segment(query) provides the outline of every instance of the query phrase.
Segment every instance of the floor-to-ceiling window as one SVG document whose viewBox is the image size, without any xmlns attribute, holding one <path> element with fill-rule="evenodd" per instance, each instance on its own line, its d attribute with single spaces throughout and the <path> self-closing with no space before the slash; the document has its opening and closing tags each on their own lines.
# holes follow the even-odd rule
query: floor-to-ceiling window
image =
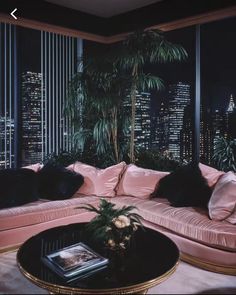
<svg viewBox="0 0 236 295">
<path fill-rule="evenodd" d="M 40 162 L 42 158 L 42 146 L 44 139 L 42 136 L 42 105 L 43 101 L 41 85 L 42 85 L 41 56 L 40 31 L 21 28 L 17 28 L 18 37 L 19 79 L 20 99 L 19 108 L 20 110 L 19 115 L 20 133 L 18 138 L 20 148 L 19 155 L 23 166 L 24 165 Z"/>
<path fill-rule="evenodd" d="M 152 146 L 161 151 L 166 151 L 168 155 L 177 160 L 187 162 L 198 159 L 197 154 L 200 156 L 199 160 L 210 165 L 214 165 L 220 169 L 221 167 L 217 166 L 217 161 L 213 157 L 216 150 L 216 145 L 220 137 L 226 140 L 225 146 L 236 139 L 236 87 L 235 89 L 236 61 L 235 55 L 236 49 L 235 34 L 236 18 L 229 18 L 200 25 L 177 30 L 166 33 L 166 35 L 171 41 L 179 43 L 187 50 L 189 56 L 186 62 L 182 62 L 178 64 L 165 64 L 157 67 L 153 70 L 165 81 L 165 89 L 151 94 L 152 126 L 151 124 Z M 196 107 L 196 93 L 197 81 L 199 81 L 200 89 L 200 98 L 201 104 L 199 110 Z M 199 44 L 200 48 L 198 60 L 196 64 L 196 49 Z M 197 115 L 198 111 L 200 116 L 199 129 L 196 128 Z M 199 145 L 196 146 L 196 137 L 199 137 Z M 200 38 L 201 39 L 197 40 L 197 30 Z M 201 70 L 197 74 L 197 66 Z M 225 151 L 222 150 L 222 157 Z M 234 144 L 233 152 L 236 148 Z"/>
<path fill-rule="evenodd" d="M 195 72 L 195 27 L 182 29 L 173 31 L 165 34 L 167 39 L 174 43 L 180 44 L 184 47 L 188 54 L 188 58 L 184 61 L 164 64 L 153 65 L 151 69 L 157 75 L 163 79 L 165 87 L 162 91 L 153 91 L 151 94 L 151 116 L 152 120 L 151 129 L 151 147 L 156 149 L 162 152 L 168 156 L 176 160 L 184 160 L 188 161 L 192 159 L 193 153 L 193 118 L 192 114 L 194 105 L 194 84 L 195 80 L 194 76 Z"/>
<path fill-rule="evenodd" d="M 16 116 L 15 109 L 16 98 L 16 94 L 15 90 L 17 86 L 15 82 L 16 73 L 17 69 L 15 62 L 16 56 L 16 45 L 15 41 L 16 37 L 16 27 L 12 25 L 4 23 L 0 23 L 0 167 L 9 167 L 14 166 L 15 160 L 15 147 L 14 143 L 15 135 L 15 120 Z"/>
<path fill-rule="evenodd" d="M 71 136 L 73 132 L 73 127 L 63 114 L 63 105 L 69 81 L 76 69 L 76 61 L 79 51 L 81 40 L 52 33 L 21 28 L 1 22 L 0 31 L 0 124 L 0 167 L 13 167 L 16 163 L 24 165 L 42 160 L 48 154 L 62 150 L 67 150 L 72 147 Z M 171 41 L 183 45 L 189 56 L 187 60 L 179 63 L 158 65 L 148 69 L 153 73 L 163 79 L 165 86 L 163 91 L 153 91 L 149 93 L 139 93 L 137 101 L 137 126 L 142 126 L 137 137 L 140 147 L 157 149 L 175 159 L 189 161 L 193 159 L 194 147 L 194 110 L 195 86 L 196 26 L 165 32 L 166 37 Z M 236 47 L 235 36 L 236 18 L 231 18 L 200 25 L 201 87 L 201 114 L 199 139 L 200 143 L 199 152 L 201 161 L 210 164 L 214 164 L 212 158 L 216 141 L 222 137 L 227 140 L 236 139 L 235 129 L 236 119 L 235 97 L 236 93 L 235 84 L 236 60 L 234 56 Z"/>
<path fill-rule="evenodd" d="M 227 141 L 229 141 L 236 138 L 236 63 L 236 59 L 235 55 L 236 49 L 235 33 L 236 23 L 236 18 L 230 18 L 201 25 L 201 123 L 200 146 L 200 160 L 208 164 L 217 164 L 213 159 L 215 146 L 218 139 L 223 138 Z"/>
<path fill-rule="evenodd" d="M 52 153 L 58 153 L 62 150 L 70 150 L 72 147 L 72 140 L 73 128 L 72 124 L 64 115 L 63 110 L 66 93 L 70 80 L 77 68 L 77 59 L 81 52 L 81 39 L 66 36 L 49 32 L 27 29 L 6 24 L 1 24 L 1 64 L 0 81 L 1 85 L 0 124 L 0 168 L 11 167 L 19 165 L 26 165 L 42 161 L 48 155 Z M 16 94 L 18 98 L 17 105 L 14 109 L 15 98 Z M 15 156 L 18 152 L 17 161 Z"/>
</svg>

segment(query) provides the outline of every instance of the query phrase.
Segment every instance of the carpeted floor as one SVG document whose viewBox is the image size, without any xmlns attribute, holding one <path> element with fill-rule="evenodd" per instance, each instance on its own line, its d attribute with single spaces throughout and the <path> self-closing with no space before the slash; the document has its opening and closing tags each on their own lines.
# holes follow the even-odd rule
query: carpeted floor
<svg viewBox="0 0 236 295">
<path fill-rule="evenodd" d="M 181 261 L 175 273 L 168 279 L 164 282 L 149 290 L 148 294 L 236 294 L 236 276 L 223 275 L 198 269 Z M 47 291 L 39 288 L 23 277 L 17 267 L 15 257 L 17 252 L 11 252 L 0 255 L 0 294 L 47 294 Z"/>
</svg>

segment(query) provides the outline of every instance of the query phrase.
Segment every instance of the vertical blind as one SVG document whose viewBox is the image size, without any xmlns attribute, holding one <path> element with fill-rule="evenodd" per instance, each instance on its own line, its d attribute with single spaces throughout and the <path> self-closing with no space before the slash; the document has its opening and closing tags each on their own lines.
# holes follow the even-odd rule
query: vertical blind
<svg viewBox="0 0 236 295">
<path fill-rule="evenodd" d="M 73 128 L 72 122 L 64 116 L 64 106 L 66 93 L 68 88 L 69 82 L 77 69 L 77 59 L 81 54 L 82 47 L 81 46 L 83 40 L 52 33 L 41 31 L 41 60 L 42 82 L 42 136 L 43 140 L 42 157 L 52 153 L 58 153 L 63 150 L 70 150 L 73 146 L 72 140 Z"/>
<path fill-rule="evenodd" d="M 7 168 L 15 166 L 15 146 L 14 142 L 15 136 L 15 118 L 16 120 L 15 111 L 16 93 L 15 89 L 17 88 L 16 71 L 17 71 L 16 60 L 16 27 L 13 25 L 4 23 L 0 23 L 0 168 Z"/>
</svg>

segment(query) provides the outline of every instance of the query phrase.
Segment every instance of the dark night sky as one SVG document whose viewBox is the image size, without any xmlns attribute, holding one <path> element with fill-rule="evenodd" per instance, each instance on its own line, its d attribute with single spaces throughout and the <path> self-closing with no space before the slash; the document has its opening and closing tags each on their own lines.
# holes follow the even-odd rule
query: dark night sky
<svg viewBox="0 0 236 295">
<path fill-rule="evenodd" d="M 228 102 L 230 94 L 233 94 L 236 99 L 236 18 L 234 18 L 212 23 L 202 26 L 202 67 L 201 71 L 202 75 L 203 99 L 208 99 L 210 104 L 216 107 L 222 106 L 225 107 Z"/>
<path fill-rule="evenodd" d="M 232 18 L 201 25 L 201 73 L 202 101 L 212 108 L 218 108 L 225 107 L 231 93 L 236 97 L 236 18 Z M 180 63 L 157 65 L 148 68 L 148 71 L 161 77 L 164 81 L 166 86 L 170 83 L 174 83 L 180 81 L 190 83 L 194 93 L 195 67 L 195 26 L 173 31 L 166 33 L 166 36 L 171 42 L 182 44 L 187 51 L 189 56 L 188 60 Z M 20 53 L 20 59 L 22 62 L 22 71 L 27 70 L 40 71 L 40 31 L 25 29 L 20 29 L 20 34 L 19 39 L 21 40 Z M 164 94 L 164 92 L 153 94 L 153 100 L 159 101 Z"/>
<path fill-rule="evenodd" d="M 202 88 L 201 96 L 202 102 L 206 103 L 206 107 L 217 108 L 225 108 L 229 100 L 230 94 L 233 94 L 236 100 L 236 18 L 232 18 L 228 19 L 201 25 L 201 90 Z M 190 83 L 192 85 L 192 89 L 194 92 L 195 70 L 195 27 L 190 27 L 184 29 L 173 31 L 165 35 L 173 42 L 180 43 L 187 50 L 189 57 L 187 61 L 179 63 L 162 65 L 158 71 L 152 67 L 153 72 L 157 74 L 164 79 L 166 86 L 169 83 L 181 81 Z M 157 94 L 157 98 L 161 96 L 163 94 Z"/>
<path fill-rule="evenodd" d="M 20 62 L 21 72 L 27 71 L 31 71 L 40 72 L 41 70 L 41 32 L 38 30 L 20 28 L 18 29 L 19 51 L 19 60 Z"/>
</svg>

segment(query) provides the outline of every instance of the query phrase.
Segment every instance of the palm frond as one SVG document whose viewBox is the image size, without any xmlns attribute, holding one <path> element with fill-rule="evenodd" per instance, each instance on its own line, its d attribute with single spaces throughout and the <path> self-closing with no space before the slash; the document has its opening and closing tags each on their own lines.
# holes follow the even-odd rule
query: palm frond
<svg viewBox="0 0 236 295">
<path fill-rule="evenodd" d="M 133 68 L 134 64 L 142 67 L 147 63 L 153 64 L 159 62 L 166 63 L 164 62 L 180 61 L 186 59 L 188 55 L 185 49 L 179 44 L 175 44 L 165 39 L 163 32 L 156 30 L 145 30 L 143 31 L 138 31 L 131 34 L 123 42 L 123 50 L 121 55 L 120 64 L 126 69 Z"/>
<path fill-rule="evenodd" d="M 79 127 L 81 128 L 76 132 L 74 133 L 73 140 L 75 147 L 79 150 L 83 151 L 85 146 L 85 144 L 87 140 L 90 136 L 91 134 L 91 130 L 87 129 L 84 129 L 83 127 Z"/>
<path fill-rule="evenodd" d="M 143 73 L 141 74 L 140 74 L 137 80 L 137 88 L 143 91 L 145 91 L 155 89 L 160 90 L 164 88 L 163 80 L 160 78 L 156 76 L 152 76 L 151 74 L 147 74 Z"/>
<path fill-rule="evenodd" d="M 117 210 L 120 212 L 125 213 L 135 209 L 137 208 L 134 206 L 124 206 L 120 209 Z"/>
<path fill-rule="evenodd" d="M 128 70 L 133 69 L 133 67 L 137 65 L 140 67 L 145 65 L 145 60 L 143 55 L 135 51 L 131 53 L 130 53 L 125 50 L 123 50 L 119 55 L 116 62 L 117 66 L 123 68 L 124 70 Z"/>
<path fill-rule="evenodd" d="M 150 51 L 150 63 L 158 63 L 156 62 L 163 63 L 177 61 L 185 60 L 186 59 L 188 55 L 186 51 L 182 46 L 178 44 L 174 44 L 168 41 L 163 39 L 158 47 L 151 48 Z"/>
<path fill-rule="evenodd" d="M 224 170 L 222 171 L 227 171 L 231 170 L 236 171 L 236 141 L 234 140 L 228 140 L 223 137 L 220 137 L 215 139 L 214 151 L 212 159 L 215 162 L 219 169 Z"/>
<path fill-rule="evenodd" d="M 80 206 L 75 208 L 78 209 L 84 209 L 91 212 L 94 212 L 99 214 L 100 213 L 99 209 L 98 209 L 92 205 L 90 204 L 86 204 L 85 206 Z"/>
<path fill-rule="evenodd" d="M 96 143 L 97 149 L 98 154 L 103 154 L 107 151 L 107 147 L 110 145 L 111 139 L 111 126 L 110 121 L 105 118 L 102 118 L 95 124 L 93 132 L 93 137 Z"/>
</svg>

